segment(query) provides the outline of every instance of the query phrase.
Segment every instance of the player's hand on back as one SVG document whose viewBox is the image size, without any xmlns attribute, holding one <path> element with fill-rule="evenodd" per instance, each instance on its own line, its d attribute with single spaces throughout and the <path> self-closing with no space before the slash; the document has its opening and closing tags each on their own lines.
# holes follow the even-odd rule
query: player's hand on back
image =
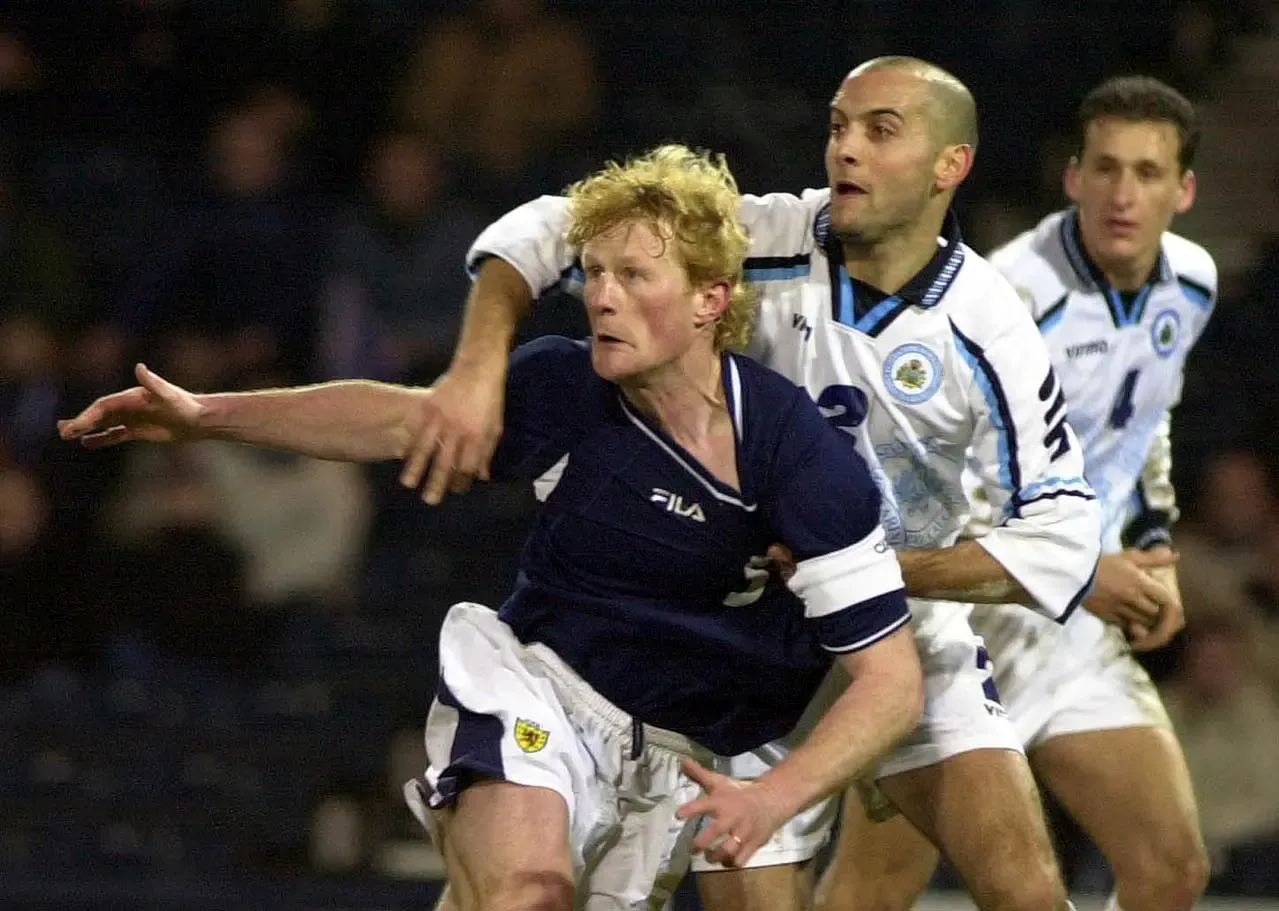
<svg viewBox="0 0 1279 911">
<path fill-rule="evenodd" d="M 683 771 L 704 789 L 704 795 L 685 804 L 677 810 L 677 817 L 685 820 L 704 816 L 702 827 L 692 844 L 693 853 L 703 853 L 709 861 L 729 866 L 743 866 L 788 818 L 768 788 L 757 781 L 743 781 L 709 770 L 691 758 L 685 758 L 680 765 Z"/>
<path fill-rule="evenodd" d="M 406 456 L 399 481 L 411 490 L 422 486 L 422 500 L 431 505 L 439 504 L 447 492 L 461 493 L 467 490 L 474 479 L 488 480 L 491 460 L 501 434 L 506 379 L 500 372 L 486 374 L 481 371 L 460 369 L 454 366 L 432 386 L 434 394 L 422 400 L 419 428 Z"/>
<path fill-rule="evenodd" d="M 776 573 L 783 582 L 788 582 L 796 572 L 796 563 L 792 551 L 783 544 L 775 543 L 768 548 L 767 553 L 770 571 Z"/>
<path fill-rule="evenodd" d="M 1116 554 L 1104 554 L 1099 561 L 1094 589 L 1085 603 L 1086 608 L 1101 619 L 1121 627 L 1131 638 L 1142 639 L 1158 625 L 1161 615 L 1181 609 L 1177 593 L 1152 577 L 1149 570 L 1173 566 L 1178 556 L 1170 550 L 1160 549 L 1150 551 L 1129 550 Z"/>
<path fill-rule="evenodd" d="M 147 369 L 142 363 L 135 365 L 135 377 L 140 385 L 98 399 L 73 418 L 58 421 L 58 432 L 65 441 L 79 440 L 86 448 L 101 448 L 131 441 L 176 442 L 199 437 L 198 428 L 203 407 L 195 396 Z"/>
</svg>

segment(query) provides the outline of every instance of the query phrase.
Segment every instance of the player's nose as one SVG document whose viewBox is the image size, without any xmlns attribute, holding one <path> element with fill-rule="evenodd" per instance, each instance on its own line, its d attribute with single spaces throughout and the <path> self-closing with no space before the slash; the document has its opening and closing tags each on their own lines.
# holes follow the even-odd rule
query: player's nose
<svg viewBox="0 0 1279 911">
<path fill-rule="evenodd" d="M 617 311 L 617 302 L 620 291 L 618 283 L 607 273 L 592 283 L 585 296 L 587 309 L 595 313 L 608 313 Z"/>
</svg>

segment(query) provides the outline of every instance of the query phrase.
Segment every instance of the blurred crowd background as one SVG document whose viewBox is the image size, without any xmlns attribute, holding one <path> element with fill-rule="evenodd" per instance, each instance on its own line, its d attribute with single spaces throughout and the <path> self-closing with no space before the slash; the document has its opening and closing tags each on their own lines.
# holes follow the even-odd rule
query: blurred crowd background
<svg viewBox="0 0 1279 911">
<path fill-rule="evenodd" d="M 0 6 L 0 902 L 16 884 L 123 876 L 157 882 L 214 876 L 422 877 L 437 869 L 397 794 L 399 783 L 421 770 L 420 728 L 434 687 L 436 629 L 452 601 L 501 602 L 533 503 L 526 490 L 491 485 L 429 510 L 395 483 L 396 465 L 355 468 L 214 443 L 87 452 L 57 441 L 54 422 L 129 382 L 136 359 L 194 390 L 239 389 L 352 376 L 427 383 L 448 363 L 467 290 L 462 255 L 486 221 L 526 198 L 557 190 L 607 159 L 673 139 L 725 152 L 745 191 L 820 187 L 827 100 L 848 67 L 877 53 L 914 53 L 949 67 L 975 91 L 981 116 L 981 153 L 958 206 L 968 242 L 984 252 L 1064 203 L 1060 190 L 1078 100 L 1102 77 L 1135 71 L 1160 76 L 1191 95 L 1204 115 L 1197 207 L 1175 227 L 1210 248 L 1222 272 L 1215 320 L 1192 359 L 1174 429 L 1182 587 L 1190 625 L 1174 645 L 1150 657 L 1191 763 L 1220 892 L 1279 896 L 1279 368 L 1279 47 L 1279 18 L 1266 0 L 1007 0 L 687 3 L 670 0 L 5 0 Z M 1067 870 L 1076 888 L 1105 891 L 1108 872 L 1083 835 L 1057 820 Z M 527 333 L 578 332 L 584 324 L 572 300 L 545 300 Z"/>
</svg>

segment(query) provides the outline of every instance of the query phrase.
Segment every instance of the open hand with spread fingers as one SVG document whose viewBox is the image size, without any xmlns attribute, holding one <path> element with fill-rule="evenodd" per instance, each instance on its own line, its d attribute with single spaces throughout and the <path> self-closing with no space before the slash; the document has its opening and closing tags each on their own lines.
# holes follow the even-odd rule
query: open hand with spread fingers
<svg viewBox="0 0 1279 911">
<path fill-rule="evenodd" d="M 685 820 L 697 817 L 706 817 L 692 845 L 694 853 L 703 853 L 711 862 L 729 866 L 742 866 L 767 841 L 786 819 L 769 790 L 757 782 L 746 782 L 709 770 L 693 759 L 685 758 L 681 765 L 683 771 L 703 788 L 704 795 L 683 805 L 677 812 L 677 817 Z"/>
<path fill-rule="evenodd" d="M 58 421 L 58 432 L 65 441 L 79 440 L 86 448 L 101 448 L 132 441 L 175 442 L 198 438 L 202 406 L 196 396 L 151 371 L 142 362 L 135 365 L 135 377 L 139 385 L 98 399 L 73 418 Z"/>
</svg>

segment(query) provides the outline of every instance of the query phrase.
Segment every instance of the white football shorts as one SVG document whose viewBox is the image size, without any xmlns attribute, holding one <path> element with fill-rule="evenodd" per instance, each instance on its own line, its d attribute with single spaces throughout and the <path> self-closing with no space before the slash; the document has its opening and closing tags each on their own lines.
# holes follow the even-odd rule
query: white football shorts
<svg viewBox="0 0 1279 911">
<path fill-rule="evenodd" d="M 681 757 L 692 756 L 708 766 L 714 757 L 681 735 L 639 723 L 600 696 L 544 645 L 523 645 L 493 610 L 478 604 L 460 603 L 450 608 L 440 635 L 440 684 L 426 723 L 427 768 L 424 779 L 407 782 L 403 791 L 411 810 L 435 838 L 439 821 L 430 811 L 451 805 L 461 791 L 475 780 L 498 780 L 551 789 L 562 796 L 568 809 L 571 850 L 581 904 L 590 911 L 642 908 L 652 899 L 660 908 L 686 870 L 697 821 L 681 822 L 674 817 L 679 806 L 701 795 L 700 787 L 680 772 Z"/>
</svg>

